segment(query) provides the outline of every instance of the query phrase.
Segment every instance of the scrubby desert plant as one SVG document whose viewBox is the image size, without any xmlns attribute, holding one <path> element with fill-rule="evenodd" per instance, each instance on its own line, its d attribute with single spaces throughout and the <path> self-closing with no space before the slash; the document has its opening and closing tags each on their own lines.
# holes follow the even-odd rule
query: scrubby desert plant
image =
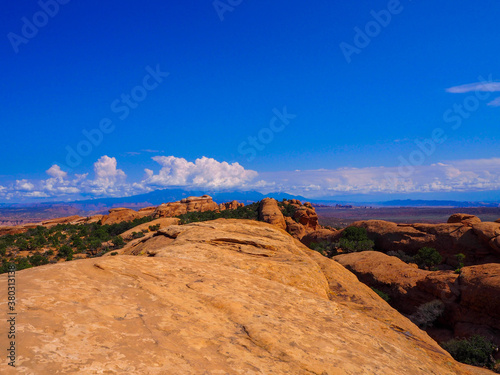
<svg viewBox="0 0 500 375">
<path fill-rule="evenodd" d="M 439 252 L 434 248 L 427 247 L 423 247 L 418 251 L 417 255 L 415 255 L 414 259 L 420 268 L 430 268 L 439 265 L 443 259 Z"/>
<path fill-rule="evenodd" d="M 391 301 L 390 300 L 390 296 L 385 293 L 377 289 L 372 287 L 371 289 L 377 294 L 384 300 L 387 302 Z"/>
<path fill-rule="evenodd" d="M 495 361 L 492 355 L 499 349 L 495 345 L 484 337 L 482 336 L 476 335 L 466 339 L 454 339 L 442 344 L 442 347 L 452 355 L 454 359 L 460 362 L 476 366 L 482 366 L 492 368 L 495 366 Z"/>
<path fill-rule="evenodd" d="M 430 326 L 441 316 L 445 309 L 445 306 L 443 302 L 439 300 L 435 300 L 419 306 L 416 312 L 410 316 L 410 319 L 419 327 L 424 329 Z"/>
</svg>

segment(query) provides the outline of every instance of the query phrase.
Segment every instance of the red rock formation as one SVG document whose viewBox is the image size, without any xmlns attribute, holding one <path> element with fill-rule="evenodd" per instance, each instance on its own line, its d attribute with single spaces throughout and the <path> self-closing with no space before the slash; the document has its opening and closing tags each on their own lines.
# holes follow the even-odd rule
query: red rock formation
<svg viewBox="0 0 500 375">
<path fill-rule="evenodd" d="M 241 203 L 235 200 L 232 201 L 227 203 L 223 203 L 219 204 L 219 211 L 229 210 L 233 210 L 238 208 L 240 207 L 244 207 L 244 203 Z"/>
<path fill-rule="evenodd" d="M 107 224 L 109 225 L 119 223 L 125 221 L 131 221 L 137 218 L 139 218 L 142 216 L 136 211 L 131 209 L 125 208 L 117 208 L 109 210 L 109 215 L 104 216 L 101 220 L 101 224 Z"/>
<path fill-rule="evenodd" d="M 445 312 L 439 321 L 441 325 L 448 327 L 449 331 L 448 337 L 469 337 L 476 334 L 483 335 L 500 346 L 500 264 L 488 264 L 468 267 L 464 267 L 460 275 L 450 271 L 429 271 L 421 270 L 398 259 L 379 252 L 363 252 L 339 255 L 333 258 L 352 272 L 364 283 L 380 290 L 389 295 L 391 305 L 403 313 L 408 315 L 416 313 L 418 307 L 425 303 L 435 300 L 441 300 L 445 305 Z M 437 341 L 442 336 L 442 332 L 432 329 L 428 331 Z"/>
<path fill-rule="evenodd" d="M 274 225 L 279 228 L 285 230 L 287 226 L 283 215 L 278 205 L 276 200 L 272 198 L 265 198 L 260 202 L 259 209 L 259 220 Z"/>
<path fill-rule="evenodd" d="M 458 213 L 450 216 L 447 222 L 449 223 L 453 223 L 472 224 L 481 223 L 481 219 L 474 215 L 468 214 Z"/>
<path fill-rule="evenodd" d="M 184 214 L 188 212 L 194 212 L 219 211 L 219 205 L 213 201 L 211 197 L 207 195 L 205 195 L 201 197 L 190 197 L 182 199 L 181 201 L 168 203 L 163 204 L 157 207 L 153 215 L 154 218 L 169 217 L 173 217 Z"/>
</svg>

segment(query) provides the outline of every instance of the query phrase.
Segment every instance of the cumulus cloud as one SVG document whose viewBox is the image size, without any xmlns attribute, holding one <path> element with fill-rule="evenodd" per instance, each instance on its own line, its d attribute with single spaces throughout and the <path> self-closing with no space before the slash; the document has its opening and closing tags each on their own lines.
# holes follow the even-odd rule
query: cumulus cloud
<svg viewBox="0 0 500 375">
<path fill-rule="evenodd" d="M 274 180 L 276 190 L 314 197 L 347 194 L 387 193 L 461 192 L 477 191 L 500 190 L 500 158 L 486 159 L 464 160 L 429 165 L 415 166 L 409 165 L 394 167 L 344 168 L 329 170 L 288 171 L 268 173 L 261 173 L 261 177 L 267 180 Z"/>
<path fill-rule="evenodd" d="M 60 167 L 58 165 L 54 164 L 46 172 L 48 175 L 54 178 L 58 178 L 61 179 L 66 177 L 67 176 L 67 172 L 62 171 Z"/>
<path fill-rule="evenodd" d="M 31 191 L 35 188 L 34 184 L 30 182 L 26 179 L 21 179 L 23 180 L 16 180 L 15 187 L 17 190 L 22 191 Z"/>
<path fill-rule="evenodd" d="M 177 186 L 215 188 L 229 188 L 242 187 L 255 178 L 259 174 L 251 170 L 247 170 L 238 163 L 234 163 L 220 162 L 212 158 L 203 157 L 195 160 L 195 162 L 190 162 L 185 159 L 172 156 L 158 156 L 151 158 L 162 166 L 158 174 L 155 175 L 152 170 L 145 169 L 147 177 L 142 184 L 147 185 L 160 187 Z"/>
<path fill-rule="evenodd" d="M 122 170 L 117 168 L 117 160 L 113 157 L 109 157 L 105 155 L 100 158 L 94 165 L 95 180 L 89 182 L 89 184 L 92 188 L 92 193 L 97 194 L 104 194 L 113 195 L 120 192 L 125 185 L 126 173 Z"/>
</svg>

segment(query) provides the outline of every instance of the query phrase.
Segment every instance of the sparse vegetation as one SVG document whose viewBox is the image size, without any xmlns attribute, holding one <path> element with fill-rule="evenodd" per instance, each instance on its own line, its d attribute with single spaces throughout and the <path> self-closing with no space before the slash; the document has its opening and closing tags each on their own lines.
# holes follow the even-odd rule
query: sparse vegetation
<svg viewBox="0 0 500 375">
<path fill-rule="evenodd" d="M 347 228 L 341 233 L 341 238 L 338 244 L 338 247 L 347 253 L 365 251 L 369 251 L 373 250 L 374 242 L 368 238 L 367 232 L 365 228 L 352 226 Z"/>
<path fill-rule="evenodd" d="M 258 220 L 258 213 L 259 201 L 236 209 L 230 210 L 226 210 L 219 212 L 214 211 L 198 212 L 191 212 L 181 215 L 177 216 L 181 220 L 180 224 L 187 224 L 195 222 L 199 222 L 213 220 L 221 218 L 232 219 L 241 219 Z"/>
<path fill-rule="evenodd" d="M 109 251 L 108 242 L 112 242 L 114 248 L 120 248 L 125 244 L 124 240 L 118 235 L 138 225 L 152 221 L 149 216 L 131 221 L 108 225 L 102 225 L 98 223 L 73 225 L 69 224 L 60 224 L 50 228 L 39 226 L 20 234 L 0 236 L 0 252 L 1 260 L 0 273 L 7 272 L 8 263 L 14 264 L 17 270 L 38 266 L 63 260 L 69 261 L 73 259 L 75 254 L 82 254 L 86 257 L 100 256 Z M 143 232 L 138 232 L 135 236 L 144 236 Z"/>
<path fill-rule="evenodd" d="M 457 361 L 471 365 L 491 368 L 492 370 L 495 365 L 495 361 L 492 355 L 499 349 L 495 345 L 484 337 L 482 336 L 476 335 L 466 339 L 453 339 L 443 344 L 442 347 L 450 353 L 453 357 Z"/>
<path fill-rule="evenodd" d="M 458 266 L 456 270 L 455 269 L 455 273 L 460 274 L 462 271 L 463 266 L 464 268 L 464 263 L 466 256 L 462 253 L 458 253 L 460 254 L 456 254 L 455 256 L 458 262 Z"/>
<path fill-rule="evenodd" d="M 372 287 L 371 289 L 377 294 L 384 300 L 387 302 L 391 301 L 390 300 L 390 296 L 385 293 L 377 289 Z"/>
<path fill-rule="evenodd" d="M 391 251 L 387 252 L 387 255 L 390 256 L 394 256 L 406 263 L 415 263 L 415 258 L 400 250 L 397 251 Z"/>
<path fill-rule="evenodd" d="M 426 247 L 422 247 L 415 256 L 414 259 L 418 266 L 423 269 L 429 269 L 440 264 L 443 260 L 443 259 L 439 252 L 434 248 Z"/>
<path fill-rule="evenodd" d="M 278 202 L 278 206 L 282 212 L 283 216 L 292 218 L 292 219 L 296 220 L 294 217 L 295 214 L 297 210 L 297 208 L 293 205 L 289 203 L 284 198 L 282 202 Z"/>
<path fill-rule="evenodd" d="M 410 316 L 410 319 L 418 326 L 423 329 L 425 329 L 433 325 L 436 320 L 442 315 L 445 309 L 445 306 L 443 302 L 439 300 L 434 300 L 419 306 L 416 312 Z"/>
</svg>

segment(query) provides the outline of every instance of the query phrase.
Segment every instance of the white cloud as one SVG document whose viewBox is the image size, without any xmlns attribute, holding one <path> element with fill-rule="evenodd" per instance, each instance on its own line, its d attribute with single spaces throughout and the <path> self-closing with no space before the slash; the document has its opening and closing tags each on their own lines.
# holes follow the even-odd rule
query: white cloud
<svg viewBox="0 0 500 375">
<path fill-rule="evenodd" d="M 16 190 L 23 191 L 31 191 L 35 188 L 34 184 L 30 182 L 26 179 L 21 179 L 23 180 L 16 180 L 15 186 Z"/>
<path fill-rule="evenodd" d="M 190 162 L 183 158 L 179 158 L 172 156 L 158 156 L 151 158 L 162 166 L 157 176 L 150 169 L 145 169 L 147 177 L 143 182 L 144 185 L 156 186 L 160 187 L 177 186 L 215 188 L 232 188 L 244 186 L 256 177 L 258 173 L 251 170 L 247 170 L 238 163 L 219 162 L 212 158 L 203 157 L 195 160 L 195 162 Z"/>
<path fill-rule="evenodd" d="M 500 97 L 497 98 L 487 104 L 489 106 L 500 107 Z"/>
<path fill-rule="evenodd" d="M 45 172 L 53 178 L 59 178 L 61 179 L 66 177 L 67 176 L 67 172 L 62 171 L 60 167 L 57 165 L 55 164 Z"/>
<path fill-rule="evenodd" d="M 125 181 L 126 175 L 123 170 L 117 168 L 117 160 L 113 157 L 109 157 L 105 155 L 101 157 L 98 161 L 94 163 L 94 168 L 95 178 L 93 181 L 89 181 L 88 184 L 91 188 L 91 192 L 94 194 L 103 195 L 103 194 L 110 195 L 115 195 L 124 193 L 123 188 L 126 187 Z"/>
<path fill-rule="evenodd" d="M 446 91 L 450 93 L 466 93 L 475 91 L 484 92 L 496 92 L 500 91 L 500 82 L 483 81 L 485 82 L 479 82 L 468 84 L 461 85 L 448 88 Z"/>
</svg>

